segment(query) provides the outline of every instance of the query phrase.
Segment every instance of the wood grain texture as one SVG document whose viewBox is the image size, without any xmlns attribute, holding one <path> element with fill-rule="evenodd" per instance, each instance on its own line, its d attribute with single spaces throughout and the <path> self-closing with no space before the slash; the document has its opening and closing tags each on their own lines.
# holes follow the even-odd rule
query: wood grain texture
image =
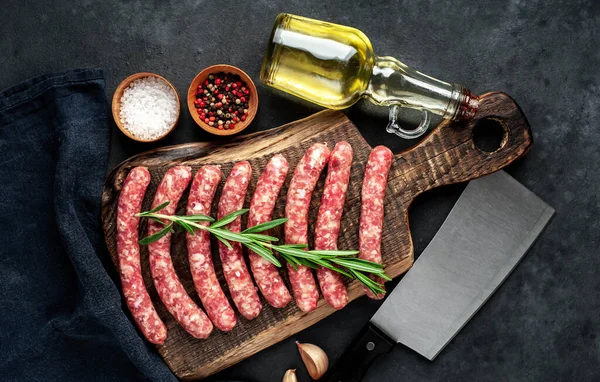
<svg viewBox="0 0 600 382">
<path fill-rule="evenodd" d="M 394 278 L 407 271 L 413 263 L 413 246 L 408 224 L 408 208 L 417 195 L 434 187 L 464 181 L 485 175 L 500 169 L 526 153 L 532 145 L 530 129 L 521 111 L 511 98 L 502 93 L 491 93 L 480 97 L 481 105 L 475 119 L 469 123 L 445 122 L 433 130 L 426 139 L 408 151 L 398 154 L 390 172 L 386 194 L 384 232 L 382 240 L 382 251 L 387 274 Z M 219 142 L 195 143 L 162 148 L 135 156 L 119 165 L 109 174 L 104 187 L 102 205 L 102 218 L 106 242 L 114 262 L 118 267 L 115 224 L 119 191 L 129 170 L 136 166 L 147 166 L 153 177 L 144 200 L 143 209 L 149 209 L 156 188 L 166 170 L 172 165 L 181 164 L 192 166 L 194 170 L 205 164 L 220 164 L 225 178 L 235 161 L 249 160 L 253 168 L 253 175 L 246 202 L 248 206 L 257 179 L 271 156 L 282 152 L 293 169 L 308 147 L 317 142 L 327 143 L 331 148 L 337 141 L 346 140 L 353 146 L 355 155 L 347 198 L 342 219 L 339 241 L 339 249 L 358 248 L 358 228 L 362 179 L 366 162 L 371 148 L 343 113 L 332 111 L 323 111 L 312 116 L 274 129 L 236 138 L 226 143 Z M 160 316 L 168 327 L 168 337 L 164 345 L 158 347 L 159 352 L 171 369 L 179 378 L 190 379 L 206 377 L 234 364 L 302 330 L 334 312 L 321 297 L 317 310 L 303 314 L 293 302 L 283 309 L 272 308 L 263 300 L 264 310 L 258 318 L 249 321 L 238 315 L 238 324 L 230 333 L 216 331 L 206 340 L 197 340 L 188 335 L 167 312 L 157 295 L 150 276 L 146 248 L 142 248 L 142 268 L 147 288 Z M 480 118 L 492 118 L 500 122 L 506 131 L 502 147 L 491 153 L 480 151 L 473 142 L 473 129 Z M 191 279 L 185 246 L 185 234 L 179 233 L 173 236 L 172 255 L 175 267 L 187 291 L 196 303 L 200 304 Z M 309 232 L 312 247 L 312 236 L 325 176 L 323 172 L 312 199 Z M 274 218 L 284 216 L 284 199 L 291 176 L 288 176 L 275 209 Z M 363 294 L 363 287 L 356 282 L 348 283 L 349 299 L 353 300 Z M 229 298 L 219 261 L 215 261 L 218 277 Z M 178 206 L 177 214 L 185 214 L 187 192 Z M 222 183 L 217 191 L 213 207 L 214 216 L 221 189 Z M 279 229 L 274 233 L 282 239 L 284 233 Z M 213 242 L 213 256 L 217 256 L 216 242 Z M 142 222 L 141 232 L 146 232 L 146 223 Z"/>
</svg>

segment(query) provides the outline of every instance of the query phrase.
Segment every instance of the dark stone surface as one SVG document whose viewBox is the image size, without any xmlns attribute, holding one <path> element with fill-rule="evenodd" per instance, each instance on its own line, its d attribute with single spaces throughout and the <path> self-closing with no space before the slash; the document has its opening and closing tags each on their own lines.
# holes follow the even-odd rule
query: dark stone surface
<svg viewBox="0 0 600 382">
<path fill-rule="evenodd" d="M 247 132 L 270 128 L 308 115 L 318 108 L 287 100 L 258 83 L 258 72 L 271 26 L 278 12 L 289 12 L 358 27 L 369 36 L 378 54 L 394 56 L 432 76 L 466 85 L 476 92 L 502 89 L 519 101 L 533 128 L 536 142 L 530 154 L 507 171 L 557 209 L 555 216 L 545 233 L 499 290 L 433 363 L 398 345 L 390 356 L 380 359 L 368 374 L 367 381 L 429 380 L 600 380 L 600 285 L 598 257 L 600 250 L 600 185 L 599 115 L 600 111 L 600 3 L 594 0 L 562 1 L 402 1 L 371 5 L 366 2 L 334 1 L 254 1 L 245 3 L 198 1 L 59 2 L 4 0 L 0 17 L 0 89 L 37 75 L 75 67 L 99 66 L 105 70 L 108 98 L 123 78 L 137 71 L 152 71 L 167 77 L 184 97 L 191 79 L 203 68 L 214 63 L 229 63 L 243 68 L 255 79 L 261 96 L 258 116 Z M 255 381 L 278 381 L 287 368 L 298 368 L 301 380 L 308 381 L 293 341 L 297 340 L 321 344 L 334 363 L 379 305 L 363 298 L 315 326 L 221 373 L 217 379 L 234 378 Z M 416 201 L 411 217 L 417 255 L 424 249 L 463 188 L 462 184 L 430 192 Z M 110 167 L 132 155 L 154 147 L 209 139 L 208 134 L 197 128 L 184 108 L 179 126 L 170 137 L 156 144 L 135 144 L 113 128 Z M 385 143 L 397 151 L 411 144 L 386 135 L 382 120 L 372 118 L 355 109 L 348 114 L 371 144 Z"/>
</svg>

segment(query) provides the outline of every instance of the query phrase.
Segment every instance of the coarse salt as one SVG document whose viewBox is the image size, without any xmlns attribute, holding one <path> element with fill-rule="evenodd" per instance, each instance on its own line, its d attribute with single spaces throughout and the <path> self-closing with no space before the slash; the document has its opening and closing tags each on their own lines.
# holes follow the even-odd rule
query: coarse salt
<svg viewBox="0 0 600 382">
<path fill-rule="evenodd" d="M 162 137 L 166 134 L 177 119 L 178 115 L 178 102 L 176 94 L 170 86 L 160 78 L 149 76 L 133 81 L 124 91 L 120 101 L 120 110 L 119 117 L 123 127 L 135 137 L 144 140 L 150 140 Z"/>
</svg>

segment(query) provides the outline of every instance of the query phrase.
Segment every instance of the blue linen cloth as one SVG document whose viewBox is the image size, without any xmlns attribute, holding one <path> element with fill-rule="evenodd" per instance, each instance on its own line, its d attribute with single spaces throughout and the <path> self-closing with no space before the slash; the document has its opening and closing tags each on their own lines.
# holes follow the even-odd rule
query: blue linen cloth
<svg viewBox="0 0 600 382">
<path fill-rule="evenodd" d="M 118 278 L 110 261 L 103 239 L 100 218 L 101 191 L 108 158 L 110 133 L 109 107 L 106 99 L 102 70 L 76 70 L 58 74 L 42 76 L 0 92 L 0 379 L 14 381 L 177 380 L 152 347 L 144 340 L 132 323 L 121 298 Z"/>
</svg>

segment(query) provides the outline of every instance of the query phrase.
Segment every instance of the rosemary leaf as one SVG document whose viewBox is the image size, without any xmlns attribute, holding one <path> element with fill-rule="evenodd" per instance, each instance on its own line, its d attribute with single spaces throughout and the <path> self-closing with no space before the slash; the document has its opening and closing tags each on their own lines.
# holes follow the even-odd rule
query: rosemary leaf
<svg viewBox="0 0 600 382">
<path fill-rule="evenodd" d="M 262 257 L 269 261 L 273 264 L 278 267 L 281 267 L 281 264 L 278 259 L 274 256 L 270 250 L 256 243 L 243 243 L 246 247 Z"/>
<path fill-rule="evenodd" d="M 382 286 L 363 274 L 352 269 L 350 269 L 350 271 L 356 279 L 362 283 L 372 292 L 377 295 L 380 294 L 385 293 L 385 291 L 382 287 Z"/>
<path fill-rule="evenodd" d="M 367 264 L 363 262 L 351 261 L 355 259 L 332 258 L 330 261 L 347 268 L 353 269 L 364 272 L 373 273 L 378 273 L 381 271 L 381 267 L 376 266 L 374 263 Z"/>
<path fill-rule="evenodd" d="M 252 242 L 252 240 L 239 233 L 235 233 L 225 229 L 215 228 L 211 226 L 212 227 L 207 227 L 206 230 L 214 234 L 215 235 L 225 239 L 229 241 L 233 241 L 243 243 L 248 243 Z"/>
<path fill-rule="evenodd" d="M 280 246 L 275 246 L 272 248 L 276 251 L 280 253 L 284 253 L 290 256 L 293 256 L 297 258 L 310 259 L 318 259 L 322 258 L 320 256 L 311 254 L 310 252 L 305 250 Z"/>
<path fill-rule="evenodd" d="M 350 257 L 352 258 L 344 258 L 343 260 L 361 264 L 374 267 L 375 268 L 383 269 L 384 265 L 382 264 L 354 257 Z"/>
<path fill-rule="evenodd" d="M 255 241 L 264 241 L 271 242 L 280 240 L 277 237 L 261 234 L 247 233 L 242 235 L 249 238 Z"/>
<path fill-rule="evenodd" d="M 182 220 L 180 220 L 176 222 L 189 233 L 192 235 L 194 235 L 194 230 L 192 227 Z"/>
<path fill-rule="evenodd" d="M 213 222 L 216 220 L 215 219 L 209 216 L 201 214 L 194 214 L 196 215 L 191 215 L 183 216 L 180 218 L 187 220 L 185 221 L 194 222 L 202 222 L 204 221 Z"/>
<path fill-rule="evenodd" d="M 298 265 L 300 265 L 300 264 L 297 260 L 297 259 L 292 256 L 289 256 L 282 253 L 280 253 L 283 258 L 296 270 L 298 270 Z"/>
<path fill-rule="evenodd" d="M 288 219 L 286 218 L 280 218 L 268 222 L 262 223 L 252 227 L 246 229 L 246 230 L 242 231 L 243 234 L 250 233 L 258 233 L 266 231 L 285 223 Z"/>
<path fill-rule="evenodd" d="M 318 269 L 318 266 L 315 264 L 310 260 L 303 258 L 297 258 L 297 260 L 301 265 L 314 269 Z"/>
<path fill-rule="evenodd" d="M 165 201 L 165 202 L 154 208 L 149 211 L 143 213 L 150 214 L 155 213 L 161 210 L 170 204 L 170 201 Z"/>
<path fill-rule="evenodd" d="M 231 244 L 226 240 L 222 238 L 217 235 L 214 236 L 229 249 L 231 249 L 233 248 Z"/>
<path fill-rule="evenodd" d="M 304 249 L 308 247 L 308 245 L 304 244 L 284 244 L 282 245 L 278 245 L 278 248 L 282 248 L 287 249 L 285 248 L 294 249 Z"/>
<path fill-rule="evenodd" d="M 357 255 L 360 252 L 356 250 L 309 250 L 310 253 L 322 256 L 344 257 Z"/>
<path fill-rule="evenodd" d="M 167 225 L 167 223 L 166 223 L 162 220 L 158 218 L 154 217 L 150 217 L 148 218 L 156 222 L 161 224 L 162 225 Z"/>
<path fill-rule="evenodd" d="M 218 228 L 223 227 L 232 222 L 237 218 L 242 215 L 248 212 L 248 209 L 240 209 L 242 210 L 235 211 L 227 215 L 210 226 L 212 228 Z"/>
<path fill-rule="evenodd" d="M 162 229 L 152 235 L 148 236 L 143 239 L 139 241 L 139 244 L 144 245 L 146 245 L 151 243 L 157 241 L 169 233 L 173 231 L 172 229 L 173 223 L 171 222 Z"/>
<path fill-rule="evenodd" d="M 352 278 L 354 277 L 340 268 L 336 267 L 329 262 L 328 261 L 320 260 L 312 260 L 314 263 L 326 268 L 330 269 L 347 277 Z"/>
</svg>

